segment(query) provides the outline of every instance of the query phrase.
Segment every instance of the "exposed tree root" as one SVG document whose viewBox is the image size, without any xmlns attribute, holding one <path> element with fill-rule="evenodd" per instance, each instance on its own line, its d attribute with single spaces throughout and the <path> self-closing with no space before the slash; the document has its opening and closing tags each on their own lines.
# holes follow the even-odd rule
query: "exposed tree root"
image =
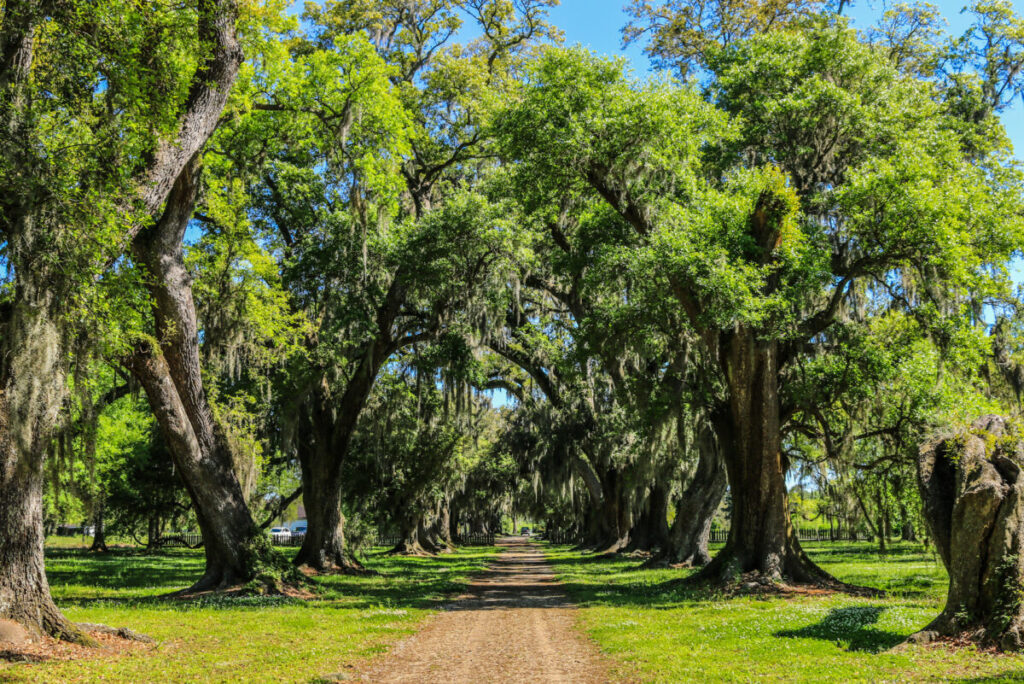
<svg viewBox="0 0 1024 684">
<path fill-rule="evenodd" d="M 308 565 L 299 566 L 298 569 L 304 576 L 331 575 L 362 576 L 367 577 L 380 575 L 378 571 L 366 567 L 354 559 L 348 562 L 328 564 L 321 567 L 315 567 Z"/>
<path fill-rule="evenodd" d="M 414 538 L 408 538 L 401 541 L 386 553 L 386 555 L 397 556 L 395 555 L 406 556 L 429 557 L 435 554 L 423 546 L 419 541 Z"/>
<path fill-rule="evenodd" d="M 126 628 L 116 629 L 101 625 L 81 624 L 76 626 L 84 633 L 89 635 L 89 643 L 72 642 L 47 636 L 29 636 L 26 630 L 24 637 L 13 641 L 9 632 L 0 639 L 0 661 L 16 663 L 34 663 L 81 660 L 147 650 L 153 647 L 153 640 Z"/>
<path fill-rule="evenodd" d="M 766 573 L 757 569 L 743 571 L 739 557 L 726 547 L 709 563 L 696 573 L 685 578 L 670 583 L 676 586 L 695 588 L 710 588 L 728 594 L 774 594 L 843 593 L 856 596 L 875 597 L 885 597 L 885 591 L 842 582 L 820 568 L 799 549 L 793 550 L 788 554 L 784 572 Z"/>
<path fill-rule="evenodd" d="M 704 563 L 696 563 L 688 560 L 681 562 L 673 562 L 669 555 L 663 551 L 649 557 L 640 567 L 640 569 L 683 569 L 696 567 L 700 567 Z"/>
<path fill-rule="evenodd" d="M 116 628 L 101 624 L 91 623 L 78 623 L 77 626 L 85 631 L 96 634 L 104 634 L 113 636 L 130 641 L 136 641 L 142 643 L 155 643 L 154 639 L 146 635 L 134 631 L 126 627 Z"/>
</svg>

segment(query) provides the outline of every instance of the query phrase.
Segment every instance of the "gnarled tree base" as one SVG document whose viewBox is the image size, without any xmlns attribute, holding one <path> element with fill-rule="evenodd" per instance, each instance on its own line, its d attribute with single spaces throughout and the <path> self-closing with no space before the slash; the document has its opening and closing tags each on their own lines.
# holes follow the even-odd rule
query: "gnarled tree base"
<svg viewBox="0 0 1024 684">
<path fill-rule="evenodd" d="M 312 575 L 344 575 L 371 576 L 379 573 L 364 566 L 356 557 L 345 552 L 328 554 L 316 554 L 311 557 L 302 555 L 296 556 L 293 562 L 297 571 L 307 576 Z"/>
<path fill-rule="evenodd" d="M 863 596 L 884 596 L 884 592 L 877 589 L 844 583 L 817 566 L 806 554 L 792 537 L 778 562 L 775 557 L 758 558 L 741 552 L 730 542 L 713 559 L 698 572 L 680 581 L 679 585 L 693 588 L 708 587 L 735 593 L 783 593 L 810 588 Z"/>
<path fill-rule="evenodd" d="M 946 605 L 942 613 L 924 630 L 911 637 L 911 641 L 923 642 L 942 636 L 966 637 L 975 642 L 1009 651 L 1024 650 L 1024 479 L 1021 474 L 1024 463 L 1024 442 L 1008 421 L 998 416 L 982 416 L 969 429 L 942 436 L 923 445 L 918 455 L 918 479 L 925 517 L 938 551 L 948 571 L 950 579 Z"/>
<path fill-rule="evenodd" d="M 239 554 L 217 553 L 222 544 L 206 544 L 206 566 L 203 576 L 189 588 L 170 594 L 169 597 L 182 598 L 213 592 L 239 592 L 266 594 L 290 594 L 300 589 L 306 578 L 281 554 L 274 549 L 269 540 L 257 529 L 247 542 L 231 543 L 231 549 L 245 549 Z"/>
<path fill-rule="evenodd" d="M 23 614 L 19 611 L 6 611 L 0 612 L 0 625 L 7 625 L 9 630 L 12 626 L 22 629 L 28 638 L 50 637 L 63 641 L 93 648 L 99 644 L 80 626 L 67 620 L 51 601 L 46 601 L 47 605 L 35 605 L 30 615 Z"/>
</svg>

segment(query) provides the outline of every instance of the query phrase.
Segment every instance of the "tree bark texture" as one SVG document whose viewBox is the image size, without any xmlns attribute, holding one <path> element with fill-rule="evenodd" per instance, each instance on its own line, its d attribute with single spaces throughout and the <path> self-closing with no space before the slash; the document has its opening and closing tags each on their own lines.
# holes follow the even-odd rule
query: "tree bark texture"
<svg viewBox="0 0 1024 684">
<path fill-rule="evenodd" d="M 1024 442 L 1008 428 L 1008 421 L 1000 416 L 988 415 L 980 418 L 970 428 L 926 442 L 920 449 L 918 459 L 918 477 L 925 518 L 939 554 L 949 573 L 950 581 L 945 608 L 938 617 L 911 640 L 927 641 L 937 636 L 968 635 L 972 640 L 1006 650 L 1020 651 L 1024 645 L 1024 479 L 1020 476 L 1024 463 Z"/>
<path fill-rule="evenodd" d="M 631 511 L 628 499 L 628 492 L 624 482 L 623 472 L 611 466 L 604 471 L 601 480 L 602 491 L 601 526 L 605 533 L 596 548 L 597 553 L 616 553 L 625 549 L 629 543 L 629 536 L 632 525 Z"/>
<path fill-rule="evenodd" d="M 698 457 L 697 467 L 691 480 L 676 506 L 676 515 L 669 533 L 666 546 L 662 553 L 652 561 L 652 565 L 662 564 L 692 566 L 704 566 L 710 561 L 708 546 L 712 522 L 727 488 L 727 475 L 717 439 L 709 427 L 703 427 L 697 437 Z"/>
<path fill-rule="evenodd" d="M 821 584 L 840 584 L 810 560 L 802 549 L 791 524 L 785 478 L 786 469 L 781 448 L 780 398 L 778 384 L 778 348 L 776 342 L 759 339 L 754 331 L 739 326 L 723 336 L 719 356 L 728 385 L 728 407 L 716 420 L 716 430 L 719 435 L 732 495 L 733 506 L 729 537 L 724 548 L 702 571 L 693 577 L 695 582 L 710 579 L 732 582 L 745 573 L 754 573 L 763 580 Z"/>
<path fill-rule="evenodd" d="M 669 487 L 668 482 L 661 478 L 654 478 L 642 509 L 636 517 L 629 533 L 629 543 L 625 550 L 630 551 L 652 551 L 663 550 L 667 545 L 669 530 L 667 519 L 669 500 Z"/>
<path fill-rule="evenodd" d="M 300 445 L 299 452 L 302 463 L 302 483 L 306 505 L 308 525 L 306 538 L 294 562 L 317 571 L 361 571 L 363 566 L 344 552 L 340 507 L 343 490 L 343 464 L 360 415 L 368 400 L 381 367 L 390 356 L 406 342 L 392 338 L 394 324 L 400 312 L 406 289 L 396 274 L 377 313 L 377 333 L 363 350 L 353 375 L 349 378 L 339 396 L 334 396 L 326 378 L 321 378 L 307 400 L 306 413 L 311 426 L 312 445 Z"/>
<path fill-rule="evenodd" d="M 56 327 L 47 315 L 47 306 L 34 306 L 19 302 L 6 326 L 6 334 L 0 342 L 0 499 L 0 619 L 14 620 L 35 635 L 50 635 L 61 639 L 86 643 L 90 640 L 61 614 L 52 600 L 44 568 L 43 508 L 42 503 L 44 458 L 63 398 L 65 385 Z"/>
<path fill-rule="evenodd" d="M 344 523 L 341 508 L 342 500 L 342 462 L 332 450 L 333 425 L 324 415 L 312 430 L 312 443 L 300 446 L 299 455 L 302 477 L 303 501 L 307 516 L 307 531 L 294 563 L 322 573 L 337 572 L 347 572 L 361 569 L 361 565 L 346 553 L 344 541 Z"/>
<path fill-rule="evenodd" d="M 154 304 L 155 325 L 159 349 L 142 343 L 125 363 L 144 389 L 177 468 L 190 495 L 203 537 L 206 565 L 203 577 L 192 587 L 192 591 L 227 588 L 254 579 L 259 565 L 279 565 L 278 559 L 253 520 L 235 470 L 234 458 L 226 437 L 214 418 L 203 387 L 200 363 L 198 327 L 189 274 L 183 259 L 182 240 L 193 211 L 199 184 L 199 159 L 192 160 L 175 183 L 159 222 L 138 235 L 133 246 L 134 254 L 151 276 L 149 287 Z"/>
<path fill-rule="evenodd" d="M 13 280 L 10 300 L 0 304 L 0 618 L 17 622 L 33 635 L 46 635 L 85 643 L 91 641 L 63 616 L 52 600 L 44 569 L 43 467 L 66 389 L 64 355 L 66 347 L 57 320 L 60 279 L 49 264 L 47 240 L 35 223 L 41 213 L 37 198 L 9 191 L 0 195 L 0 236 Z M 43 3 L 27 0 L 7 0 L 0 30 L 0 150 L 5 166 L 31 174 L 36 161 L 26 119 L 36 28 L 44 15 Z"/>
</svg>

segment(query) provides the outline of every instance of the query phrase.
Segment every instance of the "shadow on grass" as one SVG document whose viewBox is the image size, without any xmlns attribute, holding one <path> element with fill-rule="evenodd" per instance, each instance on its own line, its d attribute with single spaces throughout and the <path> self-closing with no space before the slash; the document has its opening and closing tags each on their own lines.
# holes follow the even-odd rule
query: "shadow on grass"
<svg viewBox="0 0 1024 684">
<path fill-rule="evenodd" d="M 584 605 L 637 606 L 656 608 L 672 608 L 684 603 L 718 602 L 733 597 L 712 586 L 690 586 L 683 581 L 696 569 L 644 569 L 642 560 L 624 556 L 612 557 L 572 552 L 568 547 L 551 545 L 548 549 L 548 558 L 563 581 L 566 589 L 577 603 Z M 831 558 L 823 558 L 826 554 L 814 553 L 814 560 L 821 562 L 847 562 L 839 579 L 853 584 L 882 589 L 888 597 L 909 599 L 933 596 L 944 584 L 941 579 L 920 574 L 888 576 L 884 569 L 890 563 L 924 561 L 920 546 L 912 547 L 908 545 L 897 550 L 904 556 L 893 560 L 875 558 L 874 550 L 865 554 L 862 543 L 861 548 L 850 545 L 834 551 Z M 785 599 L 788 595 L 768 593 L 762 596 L 750 595 L 752 599 Z"/>
<path fill-rule="evenodd" d="M 138 550 L 117 549 L 104 553 L 93 553 L 78 549 L 48 549 L 46 553 L 47 573 L 50 584 L 56 586 L 65 585 L 88 586 L 104 589 L 127 589 L 174 588 L 191 585 L 202 573 L 203 559 L 201 552 L 174 549 L 148 553 Z"/>
<path fill-rule="evenodd" d="M 959 684 L 980 684 L 990 682 L 1024 682 L 1024 669 L 1020 669 L 987 676 L 964 678 L 951 678 L 944 681 L 951 682 L 955 682 Z"/>
<path fill-rule="evenodd" d="M 794 630 L 777 631 L 773 636 L 784 638 L 817 639 L 846 645 L 847 650 L 875 653 L 889 649 L 904 641 L 907 635 L 877 629 L 870 626 L 878 622 L 880 615 L 886 608 L 882 606 L 851 606 L 832 609 L 821 622 Z"/>
<path fill-rule="evenodd" d="M 114 550 L 105 554 L 91 554 L 83 549 L 47 549 L 47 575 L 61 606 L 97 606 L 142 607 L 168 610 L 257 608 L 303 604 L 304 600 L 272 596 L 230 597 L 215 595 L 183 600 L 165 598 L 166 594 L 190 585 L 202 575 L 203 551 L 175 549 L 149 554 L 136 550 Z M 465 549 L 458 553 L 433 557 L 368 557 L 365 564 L 382 574 L 376 576 L 326 575 L 312 579 L 317 597 L 308 601 L 314 605 L 351 609 L 373 608 L 382 605 L 398 608 L 435 608 L 452 594 L 464 589 L 470 577 L 483 570 L 494 556 L 490 549 Z"/>
</svg>

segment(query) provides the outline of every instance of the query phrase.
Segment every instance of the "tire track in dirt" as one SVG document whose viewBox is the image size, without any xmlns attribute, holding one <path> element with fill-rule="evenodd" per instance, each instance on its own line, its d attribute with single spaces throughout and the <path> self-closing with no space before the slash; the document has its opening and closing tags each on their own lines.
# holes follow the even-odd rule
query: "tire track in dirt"
<svg viewBox="0 0 1024 684">
<path fill-rule="evenodd" d="M 498 541 L 504 549 L 485 574 L 470 584 L 468 592 L 445 606 L 444 612 L 434 617 L 416 634 L 400 642 L 386 655 L 373 661 L 350 678 L 361 681 L 388 683 L 427 683 L 538 682 L 589 684 L 609 682 L 610 662 L 575 627 L 575 607 L 561 588 L 538 546 L 524 539 L 511 537 Z"/>
</svg>

